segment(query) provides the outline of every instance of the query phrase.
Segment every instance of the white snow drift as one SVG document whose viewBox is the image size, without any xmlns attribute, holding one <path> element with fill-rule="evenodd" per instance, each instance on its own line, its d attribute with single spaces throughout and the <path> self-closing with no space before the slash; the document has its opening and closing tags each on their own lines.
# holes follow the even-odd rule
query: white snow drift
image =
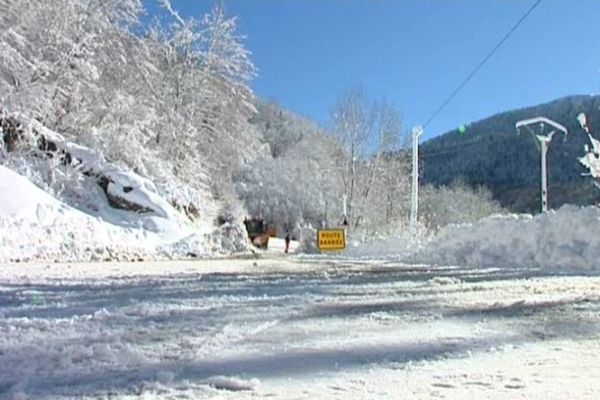
<svg viewBox="0 0 600 400">
<path fill-rule="evenodd" d="M 157 214 L 143 217 L 120 210 L 112 210 L 114 220 L 129 218 L 128 224 L 137 218 L 140 227 L 136 228 L 120 226 L 108 222 L 101 218 L 87 214 L 60 201 L 34 185 L 28 179 L 5 167 L 0 165 L 0 262 L 44 260 L 49 261 L 67 261 L 156 258 L 166 258 L 186 256 L 191 253 L 197 256 L 208 256 L 226 248 L 233 249 L 246 239 L 240 235 L 234 235 L 224 229 L 211 231 L 198 225 L 184 224 L 174 218 L 169 219 Z M 152 231 L 147 228 L 153 226 Z"/>
<path fill-rule="evenodd" d="M 117 254 L 141 257 L 150 254 L 158 239 L 156 234 L 145 231 L 118 227 L 86 214 L 63 203 L 37 187 L 24 177 L 5 167 L 0 165 L 0 251 L 0 261 L 51 260 L 62 260 L 60 261 L 111 258 Z"/>
<path fill-rule="evenodd" d="M 557 210 L 535 216 L 527 215 L 508 215 L 488 217 L 474 224 L 454 225 L 443 228 L 432 242 L 412 257 L 413 261 L 450 265 L 462 265 L 486 267 L 535 268 L 561 273 L 582 272 L 600 272 L 600 209 L 596 207 L 587 207 L 565 206 Z"/>
<path fill-rule="evenodd" d="M 351 242 L 344 255 L 355 258 L 369 258 L 392 259 L 404 262 L 456 266 L 466 266 L 486 268 L 519 269 L 541 269 L 553 273 L 600 273 L 600 208 L 593 206 L 588 207 L 564 206 L 562 208 L 534 216 L 527 214 L 494 215 L 471 224 L 458 224 L 445 226 L 436 235 L 424 234 L 415 239 L 409 232 L 403 235 L 358 245 Z"/>
</svg>

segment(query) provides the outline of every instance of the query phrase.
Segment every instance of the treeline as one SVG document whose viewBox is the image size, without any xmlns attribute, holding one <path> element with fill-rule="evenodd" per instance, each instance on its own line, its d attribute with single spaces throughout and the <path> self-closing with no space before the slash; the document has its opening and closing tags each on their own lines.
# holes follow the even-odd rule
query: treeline
<svg viewBox="0 0 600 400">
<path fill-rule="evenodd" d="M 248 164 L 233 175 L 236 189 L 250 213 L 277 223 L 281 230 L 296 232 L 300 225 L 323 226 L 340 226 L 345 220 L 353 232 L 363 236 L 384 235 L 403 228 L 408 218 L 409 202 L 408 172 L 409 160 L 403 155 L 397 156 L 403 145 L 403 132 L 399 112 L 387 104 L 371 100 L 362 88 L 350 88 L 341 94 L 332 114 L 332 127 L 327 130 L 308 120 L 283 109 L 275 102 L 257 101 L 257 115 L 252 118 L 252 122 L 262 134 L 271 151 L 270 156 Z M 346 215 L 344 215 L 344 197 L 346 201 Z"/>
<path fill-rule="evenodd" d="M 278 229 L 295 231 L 299 224 L 321 226 L 339 226 L 343 222 L 343 202 L 346 198 L 346 220 L 354 238 L 366 239 L 400 233 L 409 229 L 411 162 L 407 136 L 398 112 L 393 106 L 382 100 L 373 101 L 361 87 L 352 87 L 341 93 L 332 111 L 330 129 L 326 130 L 309 121 L 281 108 L 277 103 L 257 101 L 257 114 L 251 121 L 264 136 L 272 155 L 248 164 L 233 175 L 236 189 L 250 213 L 278 223 Z M 420 222 L 425 228 L 436 229 L 450 223 L 471 222 L 491 214 L 503 212 L 486 188 L 472 188 L 459 181 L 448 187 L 425 186 L 421 192 Z"/>
</svg>

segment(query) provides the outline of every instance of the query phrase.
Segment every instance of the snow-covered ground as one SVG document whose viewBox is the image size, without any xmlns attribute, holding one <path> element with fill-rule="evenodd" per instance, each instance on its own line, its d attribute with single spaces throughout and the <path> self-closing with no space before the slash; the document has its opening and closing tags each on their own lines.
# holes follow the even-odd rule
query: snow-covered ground
<svg viewBox="0 0 600 400">
<path fill-rule="evenodd" d="M 508 269 L 407 265 L 388 260 L 360 260 L 278 255 L 270 258 L 138 263 L 3 265 L 0 271 L 0 397 L 16 399 L 61 399 L 102 398 L 127 399 L 312 399 L 487 398 L 496 399 L 599 398 L 600 383 L 600 278 L 591 276 L 547 276 L 537 269 Z"/>
<path fill-rule="evenodd" d="M 36 187 L 24 177 L 0 165 L 0 261 L 20 261 L 32 259 L 56 261 L 63 260 L 101 259 L 113 257 L 111 253 L 128 255 L 136 258 L 149 255 L 159 239 L 156 234 L 145 230 L 124 228 L 104 222 L 69 206 Z"/>
</svg>

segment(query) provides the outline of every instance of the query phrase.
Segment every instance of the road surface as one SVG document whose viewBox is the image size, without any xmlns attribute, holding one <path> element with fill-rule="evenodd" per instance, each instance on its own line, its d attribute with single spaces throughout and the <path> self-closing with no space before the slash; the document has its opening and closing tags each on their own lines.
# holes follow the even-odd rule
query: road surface
<svg viewBox="0 0 600 400">
<path fill-rule="evenodd" d="M 383 260 L 360 260 L 311 257 L 277 257 L 251 259 L 183 261 L 165 263 L 0 265 L 0 398 L 15 399 L 205 399 L 466 399 L 559 399 L 563 398 L 600 399 L 600 277 L 546 276 L 539 271 L 485 269 L 400 264 Z"/>
</svg>

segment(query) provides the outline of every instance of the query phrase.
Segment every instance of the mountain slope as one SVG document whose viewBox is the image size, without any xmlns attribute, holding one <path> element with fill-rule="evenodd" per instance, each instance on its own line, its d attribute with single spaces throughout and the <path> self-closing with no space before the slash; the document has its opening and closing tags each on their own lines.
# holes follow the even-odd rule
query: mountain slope
<svg viewBox="0 0 600 400">
<path fill-rule="evenodd" d="M 530 132 L 524 131 L 518 134 L 514 126 L 517 121 L 538 116 L 545 116 L 566 126 L 569 132 L 567 138 L 557 134 L 548 149 L 549 207 L 554 208 L 566 203 L 585 205 L 600 202 L 600 191 L 592 185 L 591 178 L 581 175 L 586 172 L 577 159 L 584 155 L 584 147 L 589 141 L 587 135 L 580 127 L 576 118 L 579 113 L 584 112 L 588 115 L 593 133 L 595 127 L 600 127 L 600 96 L 572 96 L 535 106 L 501 113 L 471 124 L 463 134 L 455 130 L 426 142 L 420 147 L 420 157 L 422 165 L 422 182 L 426 184 L 447 185 L 459 178 L 472 185 L 484 185 L 491 189 L 496 199 L 505 207 L 518 212 L 539 212 L 540 154 L 538 142 Z"/>
</svg>

